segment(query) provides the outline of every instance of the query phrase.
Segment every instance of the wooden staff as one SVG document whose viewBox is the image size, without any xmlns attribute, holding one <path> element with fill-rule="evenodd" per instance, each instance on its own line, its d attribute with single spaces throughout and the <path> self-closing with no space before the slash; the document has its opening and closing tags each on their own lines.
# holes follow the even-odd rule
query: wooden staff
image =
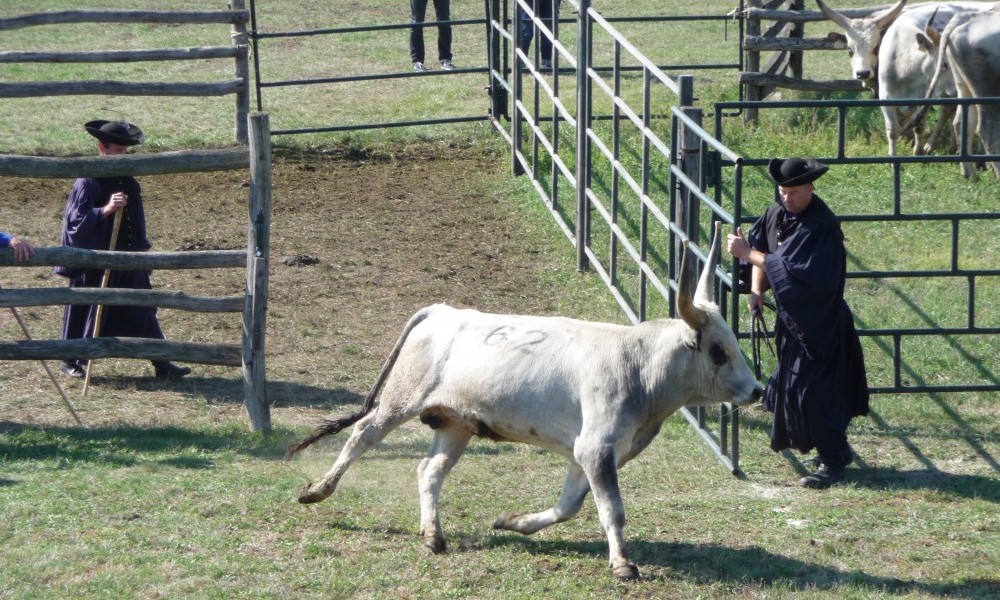
<svg viewBox="0 0 1000 600">
<path fill-rule="evenodd" d="M 45 360 L 40 360 L 41 363 L 48 376 L 57 389 L 67 408 L 77 423 L 82 426 L 83 424 L 70 401 L 53 373 Z M 22 330 L 27 340 L 32 339 L 26 324 L 19 313 L 13 305 L 10 309 L 15 318 Z"/>
<path fill-rule="evenodd" d="M 115 251 L 117 239 L 125 207 L 121 207 L 115 214 L 109 250 Z M 97 305 L 93 334 L 93 338 L 100 337 L 101 321 L 104 305 Z M 83 395 L 87 396 L 91 375 L 91 370 L 93 359 L 88 359 L 83 390 Z M 107 287 L 110 277 L 111 269 L 105 269 L 100 286 L 102 289 Z"/>
</svg>

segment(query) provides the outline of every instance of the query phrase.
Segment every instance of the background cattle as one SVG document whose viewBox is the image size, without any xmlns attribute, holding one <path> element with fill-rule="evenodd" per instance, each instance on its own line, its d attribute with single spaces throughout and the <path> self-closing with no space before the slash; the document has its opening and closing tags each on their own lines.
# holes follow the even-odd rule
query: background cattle
<svg viewBox="0 0 1000 600">
<path fill-rule="evenodd" d="M 987 10 L 997 3 L 967 1 L 928 3 L 907 6 L 907 0 L 900 0 L 894 5 L 869 17 L 850 18 L 830 8 L 821 0 L 815 0 L 823 15 L 844 29 L 844 39 L 851 57 L 852 74 L 882 100 L 922 98 L 933 75 L 935 64 L 934 59 L 921 45 L 928 36 L 934 41 L 954 15 L 967 10 Z M 901 133 L 901 124 L 916 111 L 913 107 L 882 107 L 890 155 L 897 155 L 897 143 Z M 913 128 L 914 139 L 913 152 L 919 154 L 930 151 L 950 118 L 950 111 L 946 111 L 925 145 L 922 135 L 922 124 L 916 124 Z M 937 93 L 943 97 L 955 97 L 954 85 L 944 76 L 937 87 Z"/>
<path fill-rule="evenodd" d="M 927 99 L 936 96 L 942 81 L 952 81 L 959 98 L 1000 97 L 1000 7 L 989 11 L 970 11 L 956 16 L 942 34 L 939 45 L 932 49 L 936 59 L 936 69 L 926 91 Z M 970 136 L 977 134 L 987 154 L 1000 154 L 1000 105 L 981 104 L 971 106 L 968 111 L 967 131 Z M 962 173 L 972 181 L 978 180 L 978 173 L 971 163 L 962 163 Z M 1000 162 L 990 162 L 990 168 L 1000 178 Z"/>
<path fill-rule="evenodd" d="M 638 578 L 638 568 L 628 560 L 624 545 L 625 512 L 618 481 L 618 469 L 640 453 L 655 437 L 665 419 L 683 406 L 716 404 L 725 401 L 746 405 L 762 395 L 733 333 L 709 297 L 719 252 L 718 232 L 694 297 L 685 266 L 676 302 L 682 319 L 660 319 L 627 326 L 553 317 L 499 315 L 436 305 L 419 310 L 409 321 L 359 413 L 328 421 L 309 437 L 288 450 L 290 455 L 319 439 L 354 424 L 354 429 L 329 473 L 303 490 L 298 501 L 309 504 L 329 497 L 350 465 L 397 427 L 416 417 L 435 431 L 429 452 L 419 465 L 420 531 L 425 547 L 437 554 L 446 550 L 437 505 L 444 480 L 474 435 L 538 446 L 564 456 L 570 464 L 557 505 L 537 513 L 505 515 L 495 521 L 494 528 L 529 534 L 576 516 L 591 490 L 608 540 L 610 565 L 615 575 L 624 579 Z"/>
</svg>

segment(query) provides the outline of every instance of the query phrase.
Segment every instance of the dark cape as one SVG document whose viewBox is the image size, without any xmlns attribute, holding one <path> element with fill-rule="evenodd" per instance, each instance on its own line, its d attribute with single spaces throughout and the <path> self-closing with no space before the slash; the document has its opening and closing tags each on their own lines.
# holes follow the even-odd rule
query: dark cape
<svg viewBox="0 0 1000 600">
<path fill-rule="evenodd" d="M 121 251 L 145 251 L 151 248 L 146 232 L 146 226 L 139 182 L 131 177 L 113 177 L 109 178 L 80 178 L 75 181 L 66 204 L 61 242 L 65 246 L 105 251 L 110 248 L 114 217 L 102 218 L 100 213 L 114 192 L 123 191 L 128 197 L 115 249 Z M 163 335 L 156 317 L 157 309 L 153 307 L 104 306 L 100 336 L 141 337 L 163 339 Z M 64 319 L 63 340 L 93 336 L 96 306 L 76 306 L 66 305 Z M 151 289 L 149 272 L 144 270 L 117 271 L 112 270 L 108 284 L 108 288 Z M 56 273 L 69 279 L 69 287 L 100 287 L 103 274 L 103 270 L 57 267 Z"/>
<path fill-rule="evenodd" d="M 843 235 L 837 218 L 822 199 L 814 195 L 808 207 L 798 215 L 789 214 L 779 202 L 772 204 L 750 231 L 749 242 L 753 248 L 766 253 L 766 274 L 777 304 L 778 318 L 775 327 L 778 366 L 767 382 L 764 397 L 765 407 L 774 413 L 770 447 L 776 451 L 792 447 L 804 453 L 816 448 L 823 459 L 829 463 L 850 462 L 850 450 L 846 440 L 846 430 L 851 417 L 869 414 L 869 393 L 861 345 L 854 326 L 853 315 L 844 298 L 846 274 L 846 254 Z"/>
</svg>

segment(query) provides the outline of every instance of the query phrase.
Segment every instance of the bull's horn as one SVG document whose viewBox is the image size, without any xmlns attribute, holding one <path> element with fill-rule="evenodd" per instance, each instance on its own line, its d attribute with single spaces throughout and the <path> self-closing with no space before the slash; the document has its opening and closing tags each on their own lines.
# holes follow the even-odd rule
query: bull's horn
<svg viewBox="0 0 1000 600">
<path fill-rule="evenodd" d="M 677 310 L 682 319 L 693 329 L 701 329 L 707 321 L 707 316 L 700 309 L 695 306 L 690 288 L 693 277 L 689 269 L 690 258 L 689 241 L 685 239 L 679 276 L 680 277 L 678 294 L 676 301 Z"/>
<path fill-rule="evenodd" d="M 816 0 L 820 10 L 827 18 L 846 30 L 852 28 L 849 19 L 840 13 L 837 12 L 828 7 L 822 0 Z"/>
<path fill-rule="evenodd" d="M 699 283 L 694 296 L 694 302 L 703 304 L 711 301 L 711 293 L 714 286 L 714 276 L 719 257 L 720 240 L 722 228 L 722 223 L 720 220 L 716 225 L 709 253 L 699 279 Z"/>
<path fill-rule="evenodd" d="M 907 0 L 899 0 L 899 2 L 895 5 L 876 17 L 875 23 L 878 29 L 884 33 L 887 28 L 894 22 L 901 12 L 906 4 Z"/>
</svg>

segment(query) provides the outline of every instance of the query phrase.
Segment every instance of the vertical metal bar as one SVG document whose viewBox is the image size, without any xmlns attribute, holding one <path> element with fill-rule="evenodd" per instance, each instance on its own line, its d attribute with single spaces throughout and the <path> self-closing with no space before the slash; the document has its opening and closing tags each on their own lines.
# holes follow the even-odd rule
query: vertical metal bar
<svg viewBox="0 0 1000 600">
<path fill-rule="evenodd" d="M 677 178 L 673 169 L 678 160 L 679 133 L 678 135 L 679 119 L 672 113 L 670 131 L 670 149 L 668 182 L 669 214 L 674 215 L 677 209 Z M 672 228 L 668 232 L 668 280 L 676 281 L 678 272 L 677 263 L 679 259 L 678 249 L 679 241 Z M 668 299 L 668 309 L 670 317 L 676 316 L 676 294 L 671 293 Z"/>
<path fill-rule="evenodd" d="M 588 217 L 587 190 L 590 181 L 589 170 L 589 145 L 588 132 L 591 121 L 591 100 L 589 92 L 589 77 L 587 72 L 590 67 L 591 47 L 591 34 L 589 23 L 590 0 L 580 0 L 578 17 L 577 72 L 577 119 L 576 190 L 577 212 L 576 232 L 577 268 L 582 271 L 588 268 L 586 249 L 588 241 L 586 221 Z"/>
<path fill-rule="evenodd" d="M 561 116 L 558 110 L 556 100 L 559 96 L 559 78 L 558 71 L 555 67 L 558 53 L 555 48 L 553 43 L 550 54 L 550 59 L 552 66 L 552 83 L 553 95 L 551 104 L 552 120 L 552 140 L 553 154 L 558 155 L 560 136 L 560 124 Z M 550 161 L 551 189 L 554 206 L 559 198 L 559 170 L 554 158 Z M 553 5 L 550 7 L 552 18 L 549 24 L 553 34 L 553 42 L 558 38 L 558 20 L 555 16 L 555 0 L 551 0 Z"/>
<path fill-rule="evenodd" d="M 734 335 L 738 336 L 740 328 L 739 307 L 740 296 L 739 291 L 739 261 L 734 258 L 731 272 L 733 287 L 731 298 L 731 304 L 732 310 L 730 322 Z M 734 173 L 734 216 L 735 224 L 738 228 L 742 220 L 742 202 L 743 166 L 741 160 L 737 160 Z M 740 414 L 737 409 L 732 416 L 732 444 L 731 459 L 733 472 L 739 472 L 739 442 Z M 721 161 L 716 161 L 716 171 L 715 176 L 717 184 L 721 188 Z"/>
<path fill-rule="evenodd" d="M 840 106 L 838 109 L 838 121 L 837 144 L 837 156 L 842 159 L 845 158 L 846 134 L 846 112 L 847 110 L 845 106 Z"/>
<path fill-rule="evenodd" d="M 892 164 L 893 176 L 893 214 L 897 216 L 902 213 L 901 202 L 901 163 L 897 162 Z"/>
<path fill-rule="evenodd" d="M 620 108 L 617 102 L 613 102 L 612 135 L 611 195 L 611 208 L 612 224 L 617 223 L 620 209 L 619 202 L 620 180 L 620 174 L 616 166 L 620 159 L 620 127 L 621 119 Z M 621 71 L 620 67 L 621 53 L 621 43 L 616 39 L 614 43 L 613 82 L 614 99 L 620 97 L 621 81 Z M 618 285 L 618 238 L 612 234 L 609 241 L 610 249 L 610 263 L 609 268 L 610 278 L 613 285 Z"/>
<path fill-rule="evenodd" d="M 494 125 L 499 126 L 501 115 L 506 114 L 506 93 L 504 87 L 497 80 L 498 75 L 501 71 L 500 61 L 501 51 L 500 41 L 502 36 L 498 35 L 497 29 L 503 26 L 500 20 L 500 5 L 504 0 L 485 0 L 485 6 L 487 21 L 487 34 L 488 50 L 487 54 L 488 70 L 488 91 L 490 98 L 490 107 L 491 115 Z"/>
<path fill-rule="evenodd" d="M 650 149 L 650 141 L 647 133 L 650 125 L 651 106 L 650 97 L 651 77 L 648 68 L 643 67 L 643 113 L 642 118 L 643 122 L 641 160 L 641 206 L 640 213 L 641 217 L 640 228 L 640 259 L 642 264 L 646 264 L 648 252 L 648 218 L 649 210 L 645 201 L 649 193 Z M 645 271 L 640 269 L 639 275 L 640 297 L 639 317 L 642 322 L 647 320 L 647 291 L 648 279 Z"/>
<path fill-rule="evenodd" d="M 255 0 L 250 0 L 251 34 L 253 49 L 254 76 L 255 92 L 257 104 L 257 112 L 263 111 L 262 105 L 260 67 L 259 60 L 260 53 L 259 50 L 259 41 L 257 37 L 257 23 L 255 5 Z"/>
<path fill-rule="evenodd" d="M 893 336 L 893 375 L 894 385 L 897 389 L 902 387 L 901 367 L 902 360 L 901 355 L 901 334 L 895 333 Z"/>
<path fill-rule="evenodd" d="M 511 76 L 512 98 L 511 134 L 512 154 L 512 176 L 518 176 L 524 174 L 524 170 L 517 156 L 522 146 L 523 125 L 519 103 L 522 98 L 522 71 L 520 61 L 517 57 L 518 42 L 521 23 L 520 12 L 517 7 L 517 0 L 513 0 L 513 38 L 515 42 L 511 54 L 513 58 L 513 67 Z"/>
</svg>

